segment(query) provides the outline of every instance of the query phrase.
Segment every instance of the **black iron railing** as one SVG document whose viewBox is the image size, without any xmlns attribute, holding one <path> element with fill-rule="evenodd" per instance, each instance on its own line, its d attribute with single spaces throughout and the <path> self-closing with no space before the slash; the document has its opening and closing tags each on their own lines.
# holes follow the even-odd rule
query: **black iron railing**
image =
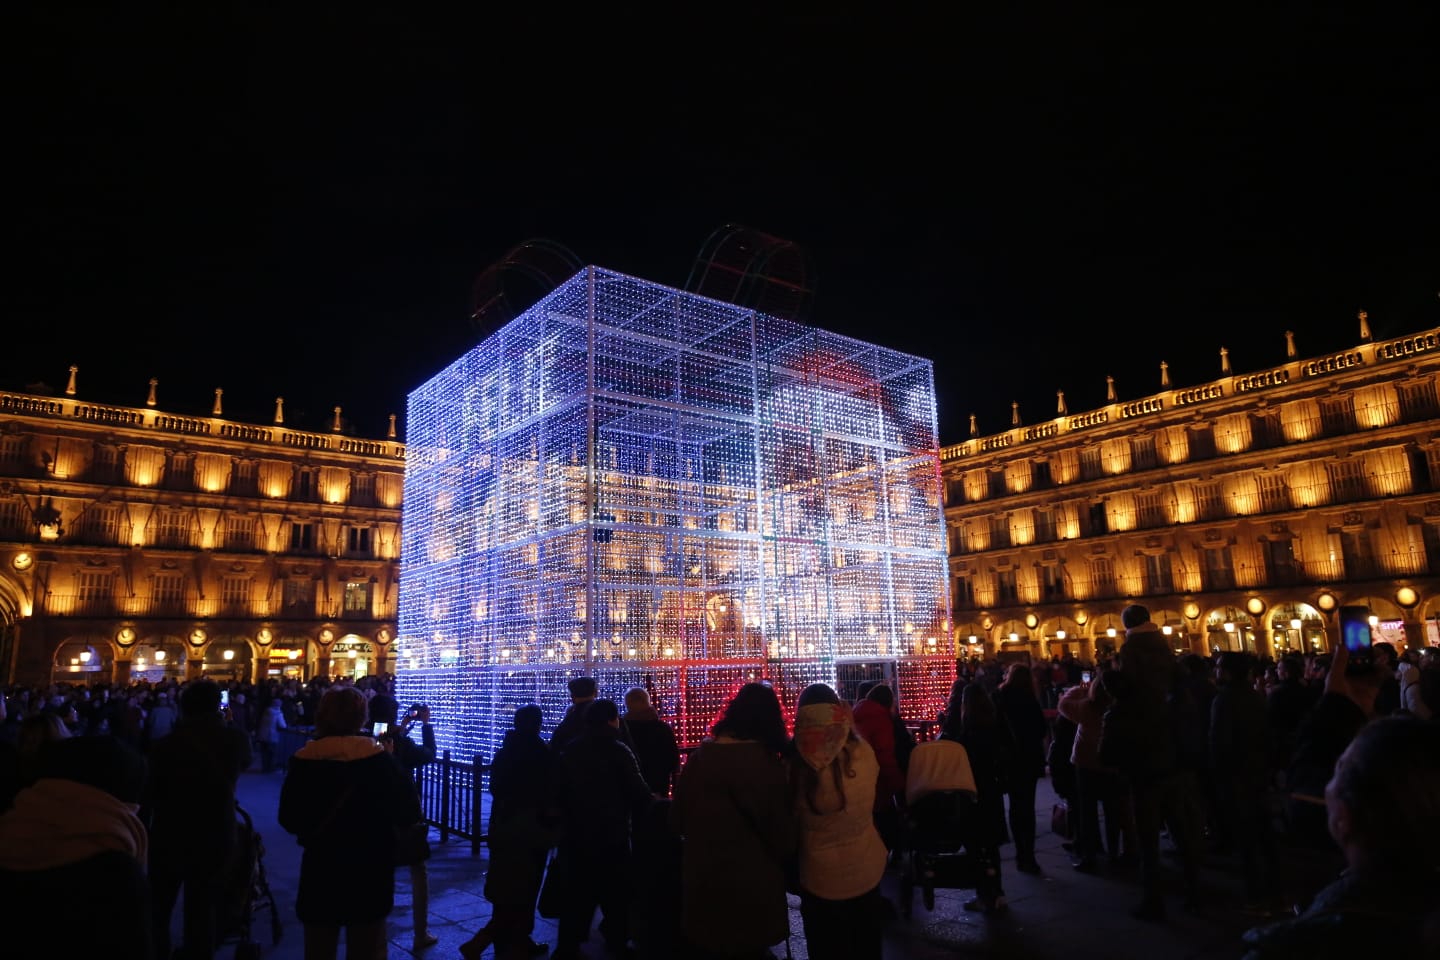
<svg viewBox="0 0 1440 960">
<path fill-rule="evenodd" d="M 415 782 L 420 794 L 422 814 L 427 823 L 439 831 L 441 844 L 446 843 L 453 836 L 469 840 L 472 856 L 479 856 L 481 844 L 486 843 L 483 783 L 489 767 L 478 754 L 469 761 L 456 761 L 446 749 L 435 761 L 415 770 Z M 277 747 L 277 764 L 284 768 L 293 754 L 313 738 L 313 728 L 308 726 L 292 726 L 280 731 Z"/>
</svg>

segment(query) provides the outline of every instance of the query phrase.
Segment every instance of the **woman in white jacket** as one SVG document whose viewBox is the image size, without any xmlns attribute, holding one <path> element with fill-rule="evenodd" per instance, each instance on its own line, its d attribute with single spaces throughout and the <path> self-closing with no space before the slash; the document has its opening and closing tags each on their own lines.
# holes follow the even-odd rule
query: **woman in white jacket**
<svg viewBox="0 0 1440 960">
<path fill-rule="evenodd" d="M 880 767 L 872 748 L 855 734 L 850 710 L 826 684 L 815 684 L 806 688 L 798 701 L 791 760 L 791 778 L 799 824 L 799 877 L 802 919 L 811 960 L 880 960 L 884 905 L 878 887 L 886 866 L 887 851 L 874 825 L 872 813 Z"/>
</svg>

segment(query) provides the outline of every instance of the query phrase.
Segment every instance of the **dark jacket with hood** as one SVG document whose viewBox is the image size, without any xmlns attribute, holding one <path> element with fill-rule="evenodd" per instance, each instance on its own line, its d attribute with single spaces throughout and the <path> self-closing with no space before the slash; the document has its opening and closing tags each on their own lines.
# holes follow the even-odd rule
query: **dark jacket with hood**
<svg viewBox="0 0 1440 960">
<path fill-rule="evenodd" d="M 278 819 L 283 828 L 296 836 L 303 849 L 296 912 L 302 922 L 349 924 L 382 920 L 393 908 L 395 868 L 393 861 L 394 829 L 417 822 L 422 817 L 417 792 L 395 759 L 368 736 L 333 736 L 311 741 L 292 756 L 281 791 Z"/>
<path fill-rule="evenodd" d="M 563 823 L 559 845 L 562 852 L 588 860 L 627 855 L 630 851 L 632 817 L 644 812 L 652 798 L 651 790 L 641 775 L 634 755 L 621 740 L 617 729 L 608 726 L 592 728 L 565 747 L 560 757 L 557 797 Z"/>
</svg>

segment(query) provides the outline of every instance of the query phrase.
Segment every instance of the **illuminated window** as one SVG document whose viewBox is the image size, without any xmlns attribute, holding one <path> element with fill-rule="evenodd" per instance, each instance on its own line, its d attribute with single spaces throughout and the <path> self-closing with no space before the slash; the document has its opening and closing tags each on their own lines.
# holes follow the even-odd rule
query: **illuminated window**
<svg viewBox="0 0 1440 960">
<path fill-rule="evenodd" d="M 367 581 L 348 581 L 345 586 L 343 602 L 343 611 L 346 616 L 356 616 L 367 617 L 371 615 L 371 584 Z"/>
</svg>

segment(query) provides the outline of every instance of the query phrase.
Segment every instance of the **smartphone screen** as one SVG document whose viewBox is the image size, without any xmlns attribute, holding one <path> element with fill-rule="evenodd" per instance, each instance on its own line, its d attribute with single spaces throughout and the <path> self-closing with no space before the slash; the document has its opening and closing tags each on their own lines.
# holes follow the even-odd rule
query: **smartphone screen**
<svg viewBox="0 0 1440 960">
<path fill-rule="evenodd" d="M 1353 654 L 1369 654 L 1373 641 L 1373 635 L 1370 620 L 1371 611 L 1367 606 L 1355 605 L 1349 605 L 1340 607 L 1339 616 L 1342 638 L 1347 651 Z"/>
<path fill-rule="evenodd" d="M 1082 682 L 1087 684 L 1091 682 L 1092 678 L 1092 673 L 1089 671 L 1082 671 Z"/>
<path fill-rule="evenodd" d="M 384 736 L 388 732 L 389 726 L 387 722 L 377 722 L 373 724 L 373 735 L 377 738 Z"/>
<path fill-rule="evenodd" d="M 229 704 L 229 694 L 228 690 L 221 690 L 220 703 L 222 708 L 228 708 Z"/>
</svg>

